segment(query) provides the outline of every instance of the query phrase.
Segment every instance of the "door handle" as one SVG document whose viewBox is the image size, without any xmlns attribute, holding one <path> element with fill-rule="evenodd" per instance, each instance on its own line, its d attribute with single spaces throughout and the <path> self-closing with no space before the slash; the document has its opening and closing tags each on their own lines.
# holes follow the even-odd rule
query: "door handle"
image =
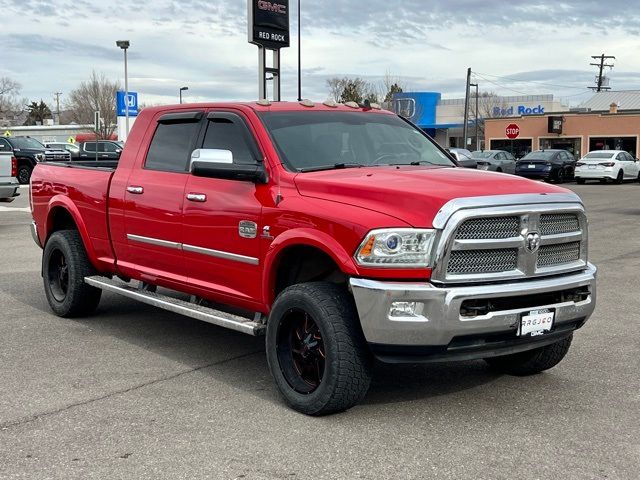
<svg viewBox="0 0 640 480">
<path fill-rule="evenodd" d="M 128 186 L 126 191 L 132 194 L 143 194 L 144 192 L 144 188 L 140 186 Z"/>
<path fill-rule="evenodd" d="M 186 197 L 189 201 L 202 203 L 206 202 L 207 198 L 205 194 L 203 194 L 189 193 Z"/>
</svg>

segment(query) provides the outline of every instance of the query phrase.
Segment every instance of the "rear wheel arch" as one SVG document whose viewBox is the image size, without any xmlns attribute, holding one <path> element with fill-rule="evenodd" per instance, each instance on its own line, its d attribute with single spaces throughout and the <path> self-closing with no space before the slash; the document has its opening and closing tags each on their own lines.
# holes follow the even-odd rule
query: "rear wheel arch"
<svg viewBox="0 0 640 480">
<path fill-rule="evenodd" d="M 76 208 L 67 197 L 56 199 L 52 199 L 46 221 L 43 247 L 46 243 L 55 232 L 63 230 L 74 230 L 78 232 L 82 240 L 87 256 L 94 267 L 98 267 L 98 261 L 86 227 L 83 222 L 79 213 Z"/>
</svg>

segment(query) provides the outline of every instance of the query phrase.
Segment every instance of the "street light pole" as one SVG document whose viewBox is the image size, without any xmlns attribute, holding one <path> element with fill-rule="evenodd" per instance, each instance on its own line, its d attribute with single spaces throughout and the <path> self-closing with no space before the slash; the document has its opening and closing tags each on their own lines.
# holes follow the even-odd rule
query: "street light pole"
<svg viewBox="0 0 640 480">
<path fill-rule="evenodd" d="M 179 89 L 179 103 L 182 104 L 183 102 L 183 97 L 182 92 L 185 91 L 189 90 L 189 87 L 184 86 Z"/>
<path fill-rule="evenodd" d="M 302 1 L 298 0 L 298 101 L 302 101 L 302 95 L 301 74 L 301 2 Z"/>
<path fill-rule="evenodd" d="M 120 48 L 124 50 L 124 72 L 125 94 L 125 132 L 126 130 L 125 141 L 128 136 L 129 132 L 129 109 L 128 100 L 129 96 L 128 81 L 128 66 L 127 51 L 131 43 L 127 40 L 119 40 L 121 41 L 116 41 L 116 45 Z"/>
</svg>

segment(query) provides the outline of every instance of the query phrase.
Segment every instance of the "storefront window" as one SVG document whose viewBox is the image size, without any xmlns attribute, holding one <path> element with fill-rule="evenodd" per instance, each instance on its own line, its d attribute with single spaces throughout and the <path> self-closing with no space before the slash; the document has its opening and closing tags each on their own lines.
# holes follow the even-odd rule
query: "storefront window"
<svg viewBox="0 0 640 480">
<path fill-rule="evenodd" d="M 540 138 L 540 148 L 544 150 L 551 149 L 557 149 L 566 150 L 570 152 L 576 159 L 580 158 L 581 154 L 581 138 L 570 138 L 561 137 L 557 138 Z"/>
<path fill-rule="evenodd" d="M 495 150 L 501 150 L 509 152 L 517 159 L 521 158 L 532 151 L 532 139 L 518 139 L 514 140 L 504 139 L 499 139 L 497 140 L 491 140 L 490 145 L 490 149 Z"/>
<path fill-rule="evenodd" d="M 589 151 L 600 150 L 622 150 L 628 152 L 633 156 L 636 157 L 638 152 L 637 147 L 637 137 L 591 137 L 589 140 Z"/>
</svg>

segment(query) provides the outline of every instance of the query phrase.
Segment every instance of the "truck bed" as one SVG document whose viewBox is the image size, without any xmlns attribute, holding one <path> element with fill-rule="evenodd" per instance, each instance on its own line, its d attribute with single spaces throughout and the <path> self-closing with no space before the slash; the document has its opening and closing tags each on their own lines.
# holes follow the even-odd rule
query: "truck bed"
<svg viewBox="0 0 640 480">
<path fill-rule="evenodd" d="M 110 184 L 117 162 L 111 161 L 88 161 L 84 162 L 43 162 L 38 164 L 34 170 L 31 179 L 31 192 L 33 215 L 39 237 L 42 242 L 46 239 L 47 223 L 61 221 L 56 216 L 65 209 L 73 216 L 80 228 L 80 232 L 86 241 L 88 253 L 95 265 L 103 267 L 107 270 L 112 269 L 114 256 L 109 236 L 107 215 Z M 62 207 L 56 211 L 57 206 Z"/>
</svg>

